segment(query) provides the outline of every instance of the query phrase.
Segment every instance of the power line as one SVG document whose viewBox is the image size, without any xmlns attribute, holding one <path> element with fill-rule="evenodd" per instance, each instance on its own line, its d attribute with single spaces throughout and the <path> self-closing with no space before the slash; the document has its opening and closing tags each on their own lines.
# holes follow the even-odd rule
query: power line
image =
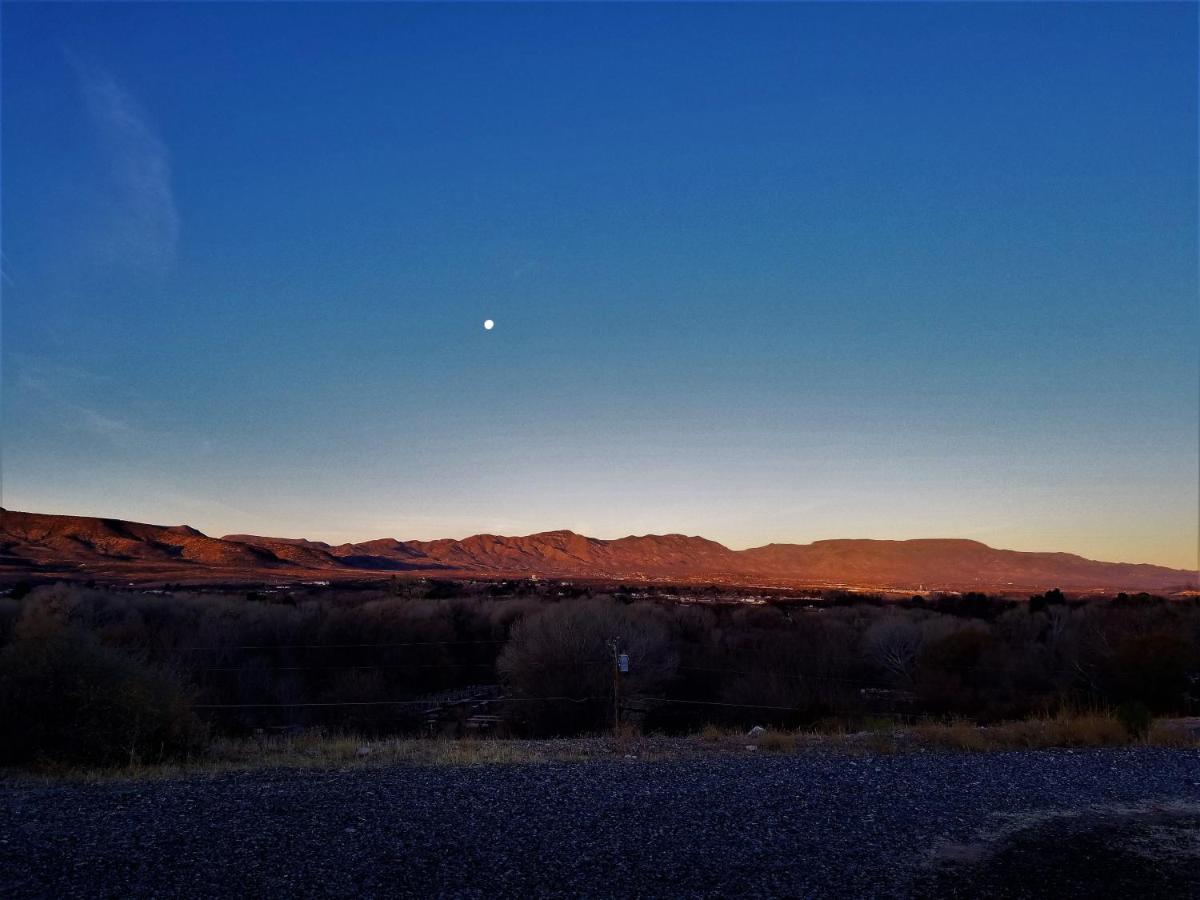
<svg viewBox="0 0 1200 900">
<path fill-rule="evenodd" d="M 381 665 L 317 666 L 283 666 L 257 667 L 250 666 L 232 667 L 203 667 L 190 670 L 194 672 L 217 672 L 232 673 L 247 672 L 265 674 L 294 671 L 364 671 L 387 670 L 428 669 L 448 669 L 481 668 L 492 669 L 496 666 L 492 663 L 415 664 Z"/>
<path fill-rule="evenodd" d="M 457 662 L 453 663 L 417 664 L 289 666 L 269 665 L 265 667 L 243 666 L 193 666 L 182 664 L 190 672 L 236 672 L 329 671 L 419 669 L 494 668 L 495 662 Z M 711 667 L 680 665 L 677 670 L 741 676 L 767 676 L 792 680 L 818 679 L 884 687 L 892 686 L 886 683 L 813 672 L 790 673 L 766 668 L 754 670 L 739 670 Z M 955 664 L 939 664 L 933 667 L 938 670 L 996 672 L 1020 675 L 1018 670 L 997 666 L 978 666 Z M 377 647 L 432 646 L 436 644 L 378 644 L 374 645 L 311 645 L 315 647 Z M 608 661 L 580 659 L 566 664 L 573 667 L 581 665 L 608 665 Z M 847 660 L 861 664 L 866 661 L 861 658 L 845 656 L 826 658 Z M 921 667 L 914 662 L 913 671 Z M 479 642 L 484 643 L 504 643 L 500 642 Z"/>
<path fill-rule="evenodd" d="M 507 644 L 508 640 L 470 640 L 466 641 L 439 641 L 380 643 L 332 643 L 310 644 L 280 644 L 201 646 L 192 646 L 176 648 L 181 650 L 196 651 L 256 650 L 321 649 L 338 649 L 406 647 L 488 645 Z"/>
<path fill-rule="evenodd" d="M 672 704 L 681 704 L 762 709 L 782 710 L 792 712 L 798 711 L 798 707 L 794 706 L 765 705 L 761 704 L 751 704 L 711 701 L 676 699 L 657 697 L 640 697 L 636 699 L 643 701 L 656 702 Z"/>
<path fill-rule="evenodd" d="M 252 650 L 259 651 L 386 648 L 464 646 L 495 646 L 509 643 L 508 638 L 487 640 L 439 641 L 423 641 L 380 643 L 320 643 L 298 644 L 267 644 L 212 646 L 192 646 L 175 648 L 184 651 L 214 651 Z M 998 666 L 949 664 L 942 663 L 935 667 L 940 669 L 970 671 L 1013 672 L 1010 668 Z M 821 654 L 822 658 L 846 661 L 862 664 L 868 658 L 844 654 L 835 655 Z M 708 669 L 692 666 L 682 666 L 678 668 L 701 671 L 724 672 L 728 674 L 760 674 L 756 672 L 740 672 L 732 670 Z M 695 648 L 699 645 L 684 642 L 678 642 L 671 645 L 676 648 Z M 914 659 L 914 668 L 918 662 Z"/>
<path fill-rule="evenodd" d="M 432 664 L 408 663 L 381 665 L 372 664 L 362 665 L 294 666 L 222 666 L 188 667 L 187 671 L 195 673 L 210 672 L 237 673 L 242 672 L 265 674 L 292 671 L 360 671 L 426 669 L 439 670 L 471 668 L 496 669 L 496 662 L 461 662 Z M 582 666 L 607 666 L 608 662 L 603 660 L 578 659 L 558 667 L 575 669 Z"/>
<path fill-rule="evenodd" d="M 687 666 L 679 666 L 678 669 L 686 671 L 696 671 L 753 677 L 762 676 L 800 682 L 811 680 L 833 681 L 875 687 L 889 687 L 879 681 L 871 681 L 821 673 L 810 673 L 790 674 L 786 672 L 779 672 L 767 669 L 747 671 Z"/>
<path fill-rule="evenodd" d="M 577 698 L 561 697 L 552 697 L 467 698 L 455 701 L 401 700 L 355 701 L 328 701 L 285 703 L 199 704 L 193 704 L 191 708 L 198 709 L 291 708 L 322 707 L 383 706 L 408 706 L 417 705 L 426 707 L 432 710 L 442 706 L 459 705 L 475 702 L 561 702 L 583 703 L 603 700 L 607 702 L 609 697 L 593 697 Z"/>
</svg>

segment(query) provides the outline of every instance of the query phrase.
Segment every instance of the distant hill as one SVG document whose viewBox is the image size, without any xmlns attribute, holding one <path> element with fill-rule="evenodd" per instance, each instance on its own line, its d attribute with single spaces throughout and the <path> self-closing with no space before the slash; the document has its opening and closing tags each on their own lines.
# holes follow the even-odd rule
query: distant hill
<svg viewBox="0 0 1200 900">
<path fill-rule="evenodd" d="M 874 540 L 824 540 L 804 545 L 778 544 L 742 551 L 752 570 L 784 577 L 797 572 L 817 581 L 890 586 L 947 586 L 998 590 L 1010 587 L 1131 590 L 1177 590 L 1197 583 L 1197 572 L 1144 564 L 1103 562 L 1061 552 L 1026 552 L 992 548 L 980 542 L 960 539 L 917 539 L 902 541 Z"/>
<path fill-rule="evenodd" d="M 0 510 L 0 576 L 36 575 L 100 580 L 216 582 L 220 581 L 352 579 L 399 573 L 451 577 L 548 577 L 896 589 L 945 589 L 1025 592 L 1056 587 L 1076 591 L 1145 591 L 1168 593 L 1200 587 L 1198 572 L 1144 564 L 1100 562 L 1065 553 L 1011 551 L 961 539 L 879 540 L 825 540 L 807 544 L 774 544 L 737 552 L 702 537 L 675 534 L 632 536 L 607 541 L 562 530 L 517 537 L 483 534 L 457 540 L 405 541 L 389 538 L 337 545 L 301 539 L 237 534 L 215 539 L 185 525 L 159 526 L 117 520 Z"/>
<path fill-rule="evenodd" d="M 24 563 L 32 567 L 77 568 L 81 565 L 113 561 L 148 564 L 189 563 L 201 567 L 258 569 L 279 565 L 281 561 L 266 550 L 251 544 L 214 539 L 188 526 L 157 526 L 112 519 L 0 511 L 0 562 L 11 565 Z"/>
</svg>

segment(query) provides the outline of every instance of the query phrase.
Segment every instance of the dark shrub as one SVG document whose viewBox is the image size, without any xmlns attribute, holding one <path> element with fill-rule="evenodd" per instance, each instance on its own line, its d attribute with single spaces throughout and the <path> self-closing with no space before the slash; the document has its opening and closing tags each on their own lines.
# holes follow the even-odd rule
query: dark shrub
<svg viewBox="0 0 1200 900">
<path fill-rule="evenodd" d="M 1117 706 L 1116 715 L 1118 720 L 1132 739 L 1141 740 L 1148 734 L 1153 721 L 1150 709 L 1143 703 L 1139 701 L 1128 701 Z"/>
<path fill-rule="evenodd" d="M 431 582 L 431 586 L 425 597 L 432 600 L 451 599 L 462 596 L 463 592 L 463 587 L 459 582 L 444 580 L 435 580 Z"/>
<path fill-rule="evenodd" d="M 1120 643 L 1109 665 L 1109 676 L 1115 696 L 1127 700 L 1142 701 L 1153 711 L 1161 713 L 1173 713 L 1184 709 L 1190 674 L 1195 664 L 1195 649 L 1182 635 L 1169 633 L 1157 633 L 1126 637 Z"/>
<path fill-rule="evenodd" d="M 927 707 L 935 712 L 974 715 L 983 707 L 988 686 L 978 667 L 981 659 L 992 643 L 990 635 L 986 632 L 974 629 L 962 629 L 927 643 L 917 658 L 916 679 L 917 695 Z"/>
<path fill-rule="evenodd" d="M 613 659 L 609 641 L 617 639 L 620 651 L 629 655 L 630 671 L 621 676 L 621 690 L 626 698 L 658 692 L 670 679 L 678 666 L 678 656 L 671 648 L 667 630 L 653 610 L 627 606 L 618 602 L 595 600 L 552 605 L 516 623 L 496 666 L 502 677 L 522 698 L 509 714 L 514 723 L 540 734 L 561 734 L 612 727 Z"/>
<path fill-rule="evenodd" d="M 21 637 L 0 652 L 0 765 L 115 765 L 176 757 L 200 746 L 202 729 L 188 707 L 187 700 L 174 680 L 115 650 L 103 646 L 83 632 L 65 630 Z"/>
</svg>

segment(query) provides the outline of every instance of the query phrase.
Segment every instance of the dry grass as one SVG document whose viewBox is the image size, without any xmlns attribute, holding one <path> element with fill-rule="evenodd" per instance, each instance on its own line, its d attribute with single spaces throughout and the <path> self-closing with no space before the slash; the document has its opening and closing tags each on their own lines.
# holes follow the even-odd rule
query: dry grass
<svg viewBox="0 0 1200 900">
<path fill-rule="evenodd" d="M 992 752 L 1009 750 L 1131 746 L 1152 746 L 1178 748 L 1200 748 L 1200 735 L 1168 720 L 1157 720 L 1145 738 L 1132 738 L 1114 715 L 1105 711 L 1071 712 L 982 726 L 965 719 L 906 726 L 884 717 L 866 719 L 849 724 L 832 720 L 821 722 L 811 730 L 793 733 L 770 729 L 755 739 L 710 726 L 700 733 L 699 739 L 710 744 L 734 743 L 738 746 L 749 743 L 767 752 L 790 752 L 816 748 L 841 750 L 851 753 L 887 753 L 945 750 L 964 752 Z"/>
<path fill-rule="evenodd" d="M 757 745 L 762 751 L 779 753 L 794 752 L 798 746 L 797 736 L 793 733 L 773 730 L 768 730 L 757 738 Z"/>
<path fill-rule="evenodd" d="M 373 766 L 398 764 L 432 766 L 463 766 L 532 763 L 552 761 L 580 761 L 591 757 L 588 746 L 581 742 L 561 741 L 540 742 L 489 738 L 395 738 L 371 740 L 352 735 L 333 737 L 307 733 L 290 737 L 220 741 L 214 745 L 211 755 L 213 761 L 239 767 L 342 768 L 352 766 Z"/>
<path fill-rule="evenodd" d="M 982 727 L 964 719 L 905 727 L 886 719 L 864 721 L 865 730 L 849 731 L 825 723 L 823 729 L 797 732 L 769 729 L 753 737 L 743 731 L 710 725 L 694 736 L 673 738 L 659 735 L 639 735 L 631 728 L 616 736 L 545 740 L 482 738 L 396 738 L 373 740 L 354 735 L 330 735 L 314 731 L 294 735 L 217 739 L 203 756 L 172 764 L 145 764 L 113 769 L 45 771 L 37 774 L 9 773 L 21 777 L 97 781 L 158 779 L 270 769 L 329 770 L 407 765 L 424 766 L 486 766 L 631 758 L 643 761 L 745 753 L 751 748 L 767 753 L 787 754 L 816 749 L 854 754 L 928 751 L 989 752 L 1026 749 L 1137 746 L 1200 749 L 1197 722 L 1156 721 L 1145 738 L 1133 740 L 1113 715 L 1103 712 L 1067 713 Z"/>
<path fill-rule="evenodd" d="M 352 735 L 331 736 L 316 732 L 307 732 L 292 736 L 275 736 L 240 739 L 226 738 L 215 740 L 205 755 L 174 763 L 134 765 L 108 769 L 47 770 L 33 777 L 91 781 L 166 779 L 191 775 L 213 775 L 270 769 L 315 770 L 347 769 L 404 765 L 429 766 L 485 766 L 562 761 L 582 761 L 593 757 L 589 746 L 583 742 L 565 741 L 540 742 L 496 739 L 400 738 L 372 740 Z"/>
<path fill-rule="evenodd" d="M 1200 747 L 1200 738 L 1186 730 L 1161 721 L 1156 723 L 1144 740 L 1132 738 L 1113 714 L 1103 712 L 1065 713 L 983 727 L 962 720 L 939 724 L 918 725 L 905 733 L 917 747 L 975 752 L 1025 749 L 1103 747 L 1138 745 L 1183 748 Z"/>
<path fill-rule="evenodd" d="M 974 752 L 998 748 L 993 746 L 985 737 L 983 729 L 968 721 L 953 721 L 948 723 L 926 724 L 918 725 L 905 732 L 905 737 L 911 740 L 914 745 L 921 748 L 944 749 Z"/>
<path fill-rule="evenodd" d="M 618 740 L 628 743 L 641 737 L 642 733 L 638 726 L 634 722 L 622 721 L 619 726 L 616 732 L 616 736 Z"/>
<path fill-rule="evenodd" d="M 1157 747 L 1181 749 L 1200 749 L 1200 735 L 1169 721 L 1160 720 L 1153 723 L 1145 741 L 1148 745 Z"/>
</svg>

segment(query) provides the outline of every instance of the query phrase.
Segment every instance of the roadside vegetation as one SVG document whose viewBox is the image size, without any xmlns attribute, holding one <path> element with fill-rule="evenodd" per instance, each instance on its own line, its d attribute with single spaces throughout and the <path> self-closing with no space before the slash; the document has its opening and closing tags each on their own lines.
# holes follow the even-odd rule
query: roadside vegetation
<svg viewBox="0 0 1200 900">
<path fill-rule="evenodd" d="M 328 734 L 317 729 L 291 734 L 221 737 L 176 758 L 123 761 L 115 765 L 60 764 L 10 771 L 14 776 L 83 781 L 146 780 L 269 770 L 337 770 L 402 765 L 432 767 L 596 762 L 600 761 L 649 762 L 758 753 L 780 755 L 819 752 L 851 755 L 957 752 L 981 753 L 1029 750 L 1150 747 L 1200 750 L 1200 723 L 1192 720 L 1159 719 L 1142 735 L 1131 733 L 1115 715 L 1102 713 L 1061 714 L 982 726 L 966 719 L 913 725 L 881 719 L 858 723 L 827 724 L 821 729 L 740 729 L 711 725 L 689 735 L 639 734 L 624 728 L 622 734 L 538 739 L 504 738 L 373 737 L 359 734 Z"/>
<path fill-rule="evenodd" d="M 717 747 L 734 752 L 786 752 L 811 746 L 896 750 L 997 750 L 1048 746 L 1191 745 L 1191 732 L 1162 720 L 1200 713 L 1200 604 L 1140 596 L 1075 600 L 1055 591 L 1020 602 L 978 595 L 917 598 L 899 603 L 845 595 L 778 597 L 752 604 L 730 602 L 717 591 L 695 591 L 691 603 L 623 589 L 520 583 L 473 585 L 411 582 L 356 590 L 320 586 L 270 592 L 126 591 L 55 583 L 0 599 L 0 765 L 47 771 L 262 765 L 369 765 L 382 761 L 438 764 L 705 752 Z"/>
</svg>

